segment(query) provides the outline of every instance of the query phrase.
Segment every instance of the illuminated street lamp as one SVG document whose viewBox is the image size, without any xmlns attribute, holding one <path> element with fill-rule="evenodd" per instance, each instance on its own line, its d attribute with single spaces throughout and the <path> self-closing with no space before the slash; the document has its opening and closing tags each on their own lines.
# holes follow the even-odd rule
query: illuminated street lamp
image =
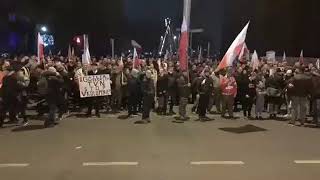
<svg viewBox="0 0 320 180">
<path fill-rule="evenodd" d="M 80 37 L 77 37 L 76 40 L 76 41 L 79 45 L 81 42 Z"/>
<path fill-rule="evenodd" d="M 47 32 L 47 30 L 48 30 L 46 26 L 43 26 L 40 28 L 42 32 Z"/>
</svg>

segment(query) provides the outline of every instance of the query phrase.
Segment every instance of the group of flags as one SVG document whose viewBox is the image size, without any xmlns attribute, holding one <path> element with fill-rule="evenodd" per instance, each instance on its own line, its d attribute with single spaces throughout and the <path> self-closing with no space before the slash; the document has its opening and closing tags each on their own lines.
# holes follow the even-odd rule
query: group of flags
<svg viewBox="0 0 320 180">
<path fill-rule="evenodd" d="M 249 21 L 238 35 L 229 48 L 221 61 L 217 67 L 215 71 L 218 71 L 229 67 L 233 67 L 237 58 L 242 62 L 246 54 L 251 54 L 245 42 L 248 29 L 250 23 Z M 181 71 L 188 70 L 188 59 L 189 37 L 189 28 L 188 13 L 183 15 L 183 20 L 181 28 L 181 33 L 178 52 L 179 56 L 179 61 Z M 83 35 L 83 39 L 84 45 L 83 44 L 82 64 L 91 64 L 91 59 L 89 49 L 89 44 L 88 35 Z M 139 54 L 140 54 L 142 50 L 142 46 L 132 39 L 131 44 L 133 48 L 133 68 L 137 68 L 141 62 L 139 58 Z M 40 64 L 44 58 L 44 42 L 39 32 L 38 34 L 38 42 L 37 46 L 38 50 L 38 60 Z M 260 63 L 257 51 L 252 54 L 251 62 L 251 66 L 254 70 L 258 68 Z M 69 45 L 68 54 L 68 58 L 71 59 L 74 55 L 74 49 L 71 50 L 71 48 Z M 300 64 L 304 64 L 303 49 L 300 54 L 299 60 Z M 320 69 L 320 60 L 318 59 L 316 63 L 317 68 Z M 284 51 L 283 57 L 283 61 L 286 61 L 286 55 Z M 185 10 L 186 6 L 191 3 L 185 2 Z M 122 57 L 120 63 L 123 67 Z M 201 56 L 201 49 L 200 51 L 199 60 Z"/>
</svg>

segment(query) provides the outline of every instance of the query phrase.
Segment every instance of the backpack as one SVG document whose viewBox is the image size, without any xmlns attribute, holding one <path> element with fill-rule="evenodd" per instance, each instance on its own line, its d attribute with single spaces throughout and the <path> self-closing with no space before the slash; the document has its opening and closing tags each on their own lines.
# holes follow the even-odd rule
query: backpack
<svg viewBox="0 0 320 180">
<path fill-rule="evenodd" d="M 45 76 L 41 76 L 38 82 L 37 83 L 37 88 L 40 95 L 46 95 L 48 92 L 48 81 L 46 77 Z"/>
</svg>

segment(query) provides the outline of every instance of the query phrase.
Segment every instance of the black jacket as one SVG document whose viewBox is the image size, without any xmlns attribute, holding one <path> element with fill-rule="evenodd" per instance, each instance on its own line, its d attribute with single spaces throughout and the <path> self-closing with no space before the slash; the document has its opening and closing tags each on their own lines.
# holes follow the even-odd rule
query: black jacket
<svg viewBox="0 0 320 180">
<path fill-rule="evenodd" d="M 46 97 L 48 104 L 59 104 L 63 103 L 64 99 L 63 90 L 63 84 L 64 82 L 62 76 L 48 73 L 49 74 L 45 74 L 45 75 L 47 79 L 48 85 L 48 89 Z"/>
<path fill-rule="evenodd" d="M 185 78 L 182 74 L 177 80 L 177 83 L 179 92 L 179 96 L 184 98 L 188 98 L 190 94 L 190 87 L 188 85 L 188 80 L 186 76 Z"/>
<path fill-rule="evenodd" d="M 144 77 L 141 84 L 143 85 L 141 85 L 143 96 L 151 96 L 152 94 L 152 97 L 155 93 L 155 89 L 153 80 L 148 78 L 145 75 Z"/>
<path fill-rule="evenodd" d="M 320 97 L 320 75 L 318 74 L 314 74 L 312 77 L 312 94 L 313 98 L 315 98 L 319 99 Z"/>
<path fill-rule="evenodd" d="M 168 89 L 169 93 L 173 93 L 176 94 L 176 89 L 177 87 L 176 78 L 177 80 L 176 75 L 175 73 L 171 73 L 173 74 L 168 74 Z"/>
<path fill-rule="evenodd" d="M 166 75 L 162 76 L 161 78 L 161 75 L 158 79 L 157 84 L 157 92 L 158 96 L 160 96 L 168 92 L 168 76 Z"/>
<path fill-rule="evenodd" d="M 312 81 L 311 77 L 307 75 L 302 73 L 303 74 L 296 74 L 289 82 L 288 88 L 292 91 L 292 96 L 303 97 L 305 97 L 312 94 Z"/>
<path fill-rule="evenodd" d="M 213 92 L 213 81 L 211 77 L 205 77 L 207 78 L 202 78 L 200 82 L 200 84 L 198 90 L 199 94 L 211 95 Z M 204 79 L 205 81 L 203 84 Z"/>
<path fill-rule="evenodd" d="M 139 80 L 137 79 L 139 78 L 132 77 L 132 76 L 128 78 L 127 87 L 128 89 L 127 90 L 128 96 L 137 96 L 141 94 L 141 85 Z"/>
<path fill-rule="evenodd" d="M 14 73 L 11 72 L 3 78 L 3 84 L 1 90 L 1 96 L 5 102 L 8 101 L 15 101 L 22 91 L 23 87 L 20 86 L 17 79 L 17 75 L 14 71 Z"/>
</svg>

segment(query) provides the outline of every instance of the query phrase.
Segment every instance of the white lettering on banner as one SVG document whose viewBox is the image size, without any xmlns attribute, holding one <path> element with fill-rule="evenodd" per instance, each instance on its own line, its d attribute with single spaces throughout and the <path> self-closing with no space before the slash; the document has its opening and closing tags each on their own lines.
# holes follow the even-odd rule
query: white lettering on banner
<svg viewBox="0 0 320 180">
<path fill-rule="evenodd" d="M 82 98 L 91 97 L 104 96 L 111 95 L 110 76 L 107 74 L 103 74 L 105 75 L 92 75 L 79 77 L 79 81 L 80 97 Z"/>
</svg>

